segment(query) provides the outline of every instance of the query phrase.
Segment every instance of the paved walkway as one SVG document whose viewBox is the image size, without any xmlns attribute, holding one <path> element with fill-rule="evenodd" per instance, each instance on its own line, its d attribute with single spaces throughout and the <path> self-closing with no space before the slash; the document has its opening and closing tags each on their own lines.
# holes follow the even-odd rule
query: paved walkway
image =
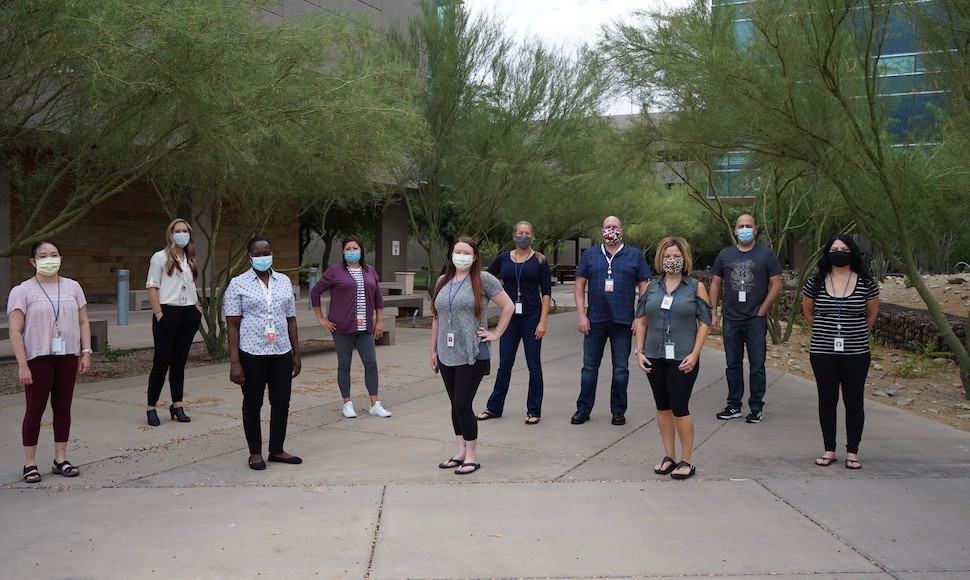
<svg viewBox="0 0 970 580">
<path fill-rule="evenodd" d="M 69 456 L 83 471 L 75 480 L 48 475 L 52 449 L 50 424 L 43 428 L 39 456 L 45 475 L 40 486 L 20 484 L 22 395 L 0 397 L 0 576 L 41 578 L 222 577 L 352 578 L 725 576 L 745 577 L 958 579 L 970 577 L 970 434 L 869 401 L 861 471 L 812 465 L 821 448 L 813 384 L 770 368 L 765 423 L 755 425 L 714 419 L 726 396 L 721 352 L 706 350 L 692 403 L 696 425 L 696 478 L 682 483 L 653 475 L 652 467 L 662 454 L 646 380 L 638 370 L 631 373 L 629 424 L 615 428 L 608 419 L 609 364 L 604 366 L 592 422 L 570 426 L 583 353 L 573 314 L 553 316 L 543 352 L 546 389 L 542 423 L 525 426 L 525 360 L 518 360 L 505 417 L 481 424 L 479 473 L 461 477 L 435 466 L 454 451 L 446 394 L 427 364 L 429 330 L 399 328 L 396 346 L 380 348 L 382 399 L 394 417 L 345 419 L 340 414 L 333 352 L 308 355 L 294 388 L 286 450 L 305 458 L 301 467 L 272 463 L 265 472 L 250 471 L 240 421 L 241 396 L 223 364 L 189 370 L 186 391 L 191 424 L 179 424 L 164 418 L 160 428 L 146 427 L 143 408 L 145 377 L 82 385 L 77 390 Z M 353 369 L 357 409 L 366 407 L 359 362 Z M 494 369 L 476 400 L 480 409 L 494 378 Z"/>
</svg>

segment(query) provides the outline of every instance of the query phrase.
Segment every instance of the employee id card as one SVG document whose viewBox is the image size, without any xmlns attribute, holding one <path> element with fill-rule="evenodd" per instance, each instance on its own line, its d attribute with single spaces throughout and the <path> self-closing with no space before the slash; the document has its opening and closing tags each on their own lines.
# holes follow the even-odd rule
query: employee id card
<svg viewBox="0 0 970 580">
<path fill-rule="evenodd" d="M 275 323 L 271 320 L 266 323 L 265 330 L 266 339 L 270 342 L 274 342 L 276 337 L 275 327 Z"/>
<path fill-rule="evenodd" d="M 844 352 L 844 337 L 835 337 L 834 340 L 834 348 L 833 346 L 835 352 Z"/>
<path fill-rule="evenodd" d="M 605 292 L 612 293 L 614 290 L 614 280 L 611 278 L 607 278 L 605 281 L 605 285 L 604 290 Z"/>
<path fill-rule="evenodd" d="M 664 351 L 665 355 L 664 355 L 666 359 L 675 359 L 675 343 L 671 341 L 664 342 Z"/>
<path fill-rule="evenodd" d="M 515 314 L 522 314 L 523 312 L 523 306 L 522 302 L 515 302 Z"/>
<path fill-rule="evenodd" d="M 183 287 L 180 293 L 179 298 L 179 304 L 182 305 L 186 305 L 188 302 L 188 295 L 187 291 L 185 287 Z"/>
<path fill-rule="evenodd" d="M 738 303 L 742 303 L 746 302 L 746 291 L 741 289 L 738 293 Z"/>
<path fill-rule="evenodd" d="M 64 339 L 60 336 L 56 336 L 52 338 L 51 354 L 56 355 L 62 355 L 66 354 L 66 344 Z"/>
<path fill-rule="evenodd" d="M 665 295 L 662 300 L 661 309 L 666 310 L 670 310 L 672 306 L 673 296 L 669 295 Z"/>
<path fill-rule="evenodd" d="M 455 345 L 455 334 L 454 332 L 450 332 L 446 334 L 446 345 L 449 347 L 454 347 Z"/>
</svg>

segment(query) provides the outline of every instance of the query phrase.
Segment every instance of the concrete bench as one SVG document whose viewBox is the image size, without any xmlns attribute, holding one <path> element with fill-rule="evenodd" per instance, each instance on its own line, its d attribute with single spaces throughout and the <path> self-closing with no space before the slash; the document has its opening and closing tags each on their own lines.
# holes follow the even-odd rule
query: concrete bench
<svg viewBox="0 0 970 580">
<path fill-rule="evenodd" d="M 108 339 L 108 320 L 95 320 L 89 319 L 89 324 L 91 332 L 92 344 L 92 349 L 96 352 L 100 352 Z M 0 324 L 0 340 L 9 340 L 9 324 Z"/>
<path fill-rule="evenodd" d="M 394 307 L 398 307 L 398 316 L 411 316 L 416 312 L 419 317 L 423 317 L 424 299 L 422 295 L 404 295 L 396 296 L 390 295 L 383 298 L 384 308 Z"/>
<path fill-rule="evenodd" d="M 394 345 L 396 342 L 396 318 L 392 316 L 383 316 L 382 321 L 384 329 L 384 333 L 381 339 L 376 341 L 376 344 L 381 345 Z"/>
<path fill-rule="evenodd" d="M 315 321 L 311 323 L 303 323 L 298 326 L 298 334 L 301 341 L 306 340 L 331 339 L 332 334 Z M 382 319 L 385 331 L 383 337 L 375 343 L 382 345 L 391 345 L 395 344 L 396 336 L 396 321 L 394 316 L 384 316 Z"/>
<path fill-rule="evenodd" d="M 129 311 L 138 311 L 147 309 L 151 309 L 151 304 L 148 295 L 148 290 L 129 290 Z"/>
<path fill-rule="evenodd" d="M 405 282 L 380 282 L 380 287 L 382 295 L 386 296 L 389 295 L 404 295 L 406 286 Z"/>
</svg>

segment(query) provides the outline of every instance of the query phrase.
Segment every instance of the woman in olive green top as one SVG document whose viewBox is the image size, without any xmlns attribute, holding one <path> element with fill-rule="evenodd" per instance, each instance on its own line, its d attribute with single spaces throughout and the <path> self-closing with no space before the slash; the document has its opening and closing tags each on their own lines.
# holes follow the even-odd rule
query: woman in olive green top
<svg viewBox="0 0 970 580">
<path fill-rule="evenodd" d="M 636 355 L 640 368 L 647 374 L 656 403 L 658 424 L 666 455 L 654 469 L 655 473 L 662 475 L 671 474 L 672 479 L 688 479 L 695 474 L 695 467 L 691 464 L 694 429 L 688 406 L 691 393 L 698 372 L 699 356 L 710 330 L 711 310 L 708 293 L 705 286 L 689 276 L 692 263 L 689 244 L 681 237 L 667 237 L 660 242 L 655 258 L 655 271 L 664 273 L 655 277 L 638 303 L 636 313 Z M 676 461 L 675 435 L 681 440 L 681 462 Z"/>
</svg>

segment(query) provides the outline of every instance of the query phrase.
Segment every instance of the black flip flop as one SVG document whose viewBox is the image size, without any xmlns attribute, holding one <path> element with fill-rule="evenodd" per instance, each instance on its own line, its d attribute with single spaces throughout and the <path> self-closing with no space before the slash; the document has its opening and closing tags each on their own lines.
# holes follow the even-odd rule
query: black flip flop
<svg viewBox="0 0 970 580">
<path fill-rule="evenodd" d="M 662 467 L 664 463 L 670 462 L 670 466 L 665 469 L 654 469 L 655 474 L 662 475 L 668 475 L 678 467 L 676 461 L 672 458 L 666 455 L 662 460 L 660 464 Z"/>
<path fill-rule="evenodd" d="M 540 421 L 540 417 L 533 415 L 528 415 L 525 421 L 526 426 L 527 425 L 535 425 L 539 423 Z"/>
<path fill-rule="evenodd" d="M 815 465 L 825 467 L 829 466 L 838 461 L 836 457 L 830 457 L 821 456 L 815 460 Z M 820 463 L 819 461 L 824 461 L 824 463 Z"/>
<path fill-rule="evenodd" d="M 845 468 L 852 470 L 857 470 L 862 468 L 862 465 L 860 461 L 856 459 L 845 459 Z M 853 463 L 857 465 L 851 466 L 849 465 Z"/>
<path fill-rule="evenodd" d="M 463 460 L 455 458 L 452 458 L 444 462 L 438 464 L 439 469 L 452 469 L 460 466 Z M 454 465 L 447 465 L 450 463 L 454 463 Z"/>
<path fill-rule="evenodd" d="M 462 475 L 467 475 L 473 473 L 482 467 L 480 463 L 471 463 L 463 462 L 459 467 L 459 469 L 455 470 L 455 474 Z M 461 471 L 460 469 L 464 467 L 468 467 L 473 465 L 474 469 L 467 471 Z"/>
<path fill-rule="evenodd" d="M 671 478 L 679 480 L 685 480 L 690 478 L 694 476 L 696 471 L 695 467 L 689 463 L 685 461 L 680 461 L 677 465 L 675 469 L 679 469 L 684 467 L 688 467 L 690 471 L 686 474 L 671 473 Z"/>
<path fill-rule="evenodd" d="M 500 418 L 502 415 L 497 415 L 487 410 L 484 411 L 475 417 L 479 421 L 484 421 L 496 418 Z"/>
</svg>

